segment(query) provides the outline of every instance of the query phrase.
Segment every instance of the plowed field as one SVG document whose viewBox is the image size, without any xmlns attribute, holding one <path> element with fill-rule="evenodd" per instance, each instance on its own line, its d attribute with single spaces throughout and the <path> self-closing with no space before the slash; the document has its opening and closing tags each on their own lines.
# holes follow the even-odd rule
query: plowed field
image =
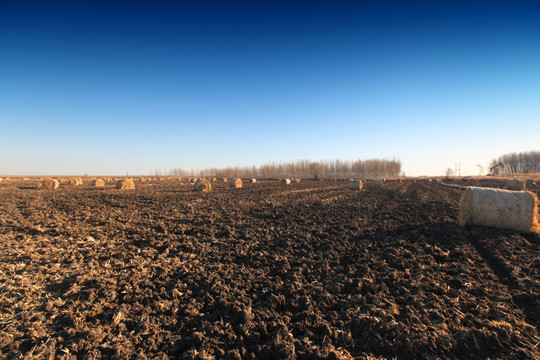
<svg viewBox="0 0 540 360">
<path fill-rule="evenodd" d="M 62 185 L 56 190 L 38 190 L 22 181 L 5 181 L 0 184 L 0 358 L 131 359 L 161 358 L 210 359 L 351 359 L 387 358 L 410 359 L 540 359 L 540 237 L 503 230 L 476 227 L 462 228 L 457 223 L 462 188 L 426 182 L 388 182 L 380 189 L 368 183 L 362 191 L 349 190 L 345 182 L 305 181 L 287 186 L 274 181 L 246 184 L 240 189 L 229 188 L 223 183 L 215 183 L 212 193 L 193 192 L 191 185 L 169 180 L 138 183 L 135 191 L 115 190 L 113 184 L 102 188 Z"/>
</svg>

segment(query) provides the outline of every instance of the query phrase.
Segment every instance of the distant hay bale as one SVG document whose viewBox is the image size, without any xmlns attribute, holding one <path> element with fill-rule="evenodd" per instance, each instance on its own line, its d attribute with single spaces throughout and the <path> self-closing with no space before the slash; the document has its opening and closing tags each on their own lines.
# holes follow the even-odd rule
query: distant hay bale
<svg viewBox="0 0 540 360">
<path fill-rule="evenodd" d="M 282 178 L 281 183 L 284 185 L 289 185 L 291 184 L 291 180 L 287 178 L 283 179 Z"/>
<path fill-rule="evenodd" d="M 234 178 L 236 179 L 231 179 L 229 182 L 229 186 L 233 188 L 242 188 L 243 184 L 242 180 L 239 178 Z"/>
<path fill-rule="evenodd" d="M 58 188 L 60 184 L 59 181 L 51 178 L 47 179 L 42 180 L 38 186 L 39 189 L 44 189 L 53 190 Z"/>
<path fill-rule="evenodd" d="M 440 184 L 443 182 L 439 179 L 432 179 L 432 182 L 435 184 Z"/>
<path fill-rule="evenodd" d="M 211 182 L 205 179 L 200 179 L 196 181 L 194 185 L 194 190 L 197 191 L 206 192 L 210 192 L 212 189 Z"/>
<path fill-rule="evenodd" d="M 211 179 L 212 182 L 216 182 L 217 181 L 217 177 L 216 179 L 215 177 Z"/>
<path fill-rule="evenodd" d="M 257 183 L 257 180 L 255 178 L 251 178 L 250 181 L 250 183 L 255 184 L 253 183 Z"/>
<path fill-rule="evenodd" d="M 139 177 L 139 182 L 146 182 L 147 180 L 146 179 L 141 177 L 140 179 Z"/>
<path fill-rule="evenodd" d="M 114 188 L 121 190 L 134 190 L 135 188 L 135 184 L 133 180 L 131 179 L 121 179 L 116 183 L 116 187 Z"/>
<path fill-rule="evenodd" d="M 513 191 L 490 188 L 468 187 L 465 192 L 461 200 L 460 209 L 460 221 L 462 226 L 471 225 L 476 225 L 508 229 L 522 232 L 539 231 L 537 219 L 537 198 L 533 193 L 525 191 Z"/>
<path fill-rule="evenodd" d="M 295 183 L 300 183 L 301 179 L 300 181 L 300 178 L 295 178 L 291 181 Z"/>
<path fill-rule="evenodd" d="M 228 182 L 227 178 L 223 178 L 223 182 L 226 183 Z"/>
<path fill-rule="evenodd" d="M 382 187 L 382 186 L 384 182 L 384 180 L 382 179 L 377 179 L 375 180 L 374 181 L 374 186 L 378 187 Z"/>
<path fill-rule="evenodd" d="M 80 178 L 68 178 L 70 179 L 66 179 L 65 183 L 68 185 L 76 186 L 83 185 L 82 179 Z"/>
<path fill-rule="evenodd" d="M 356 190 L 360 190 L 363 188 L 363 184 L 362 181 L 358 180 L 350 180 L 348 183 L 349 190 L 350 189 Z"/>
<path fill-rule="evenodd" d="M 511 190 L 521 191 L 525 189 L 525 182 L 521 180 L 513 179 L 507 181 L 507 187 L 510 191 Z"/>
<path fill-rule="evenodd" d="M 91 181 L 91 186 L 96 187 L 101 187 L 105 186 L 105 181 L 101 179 L 95 179 Z"/>
</svg>

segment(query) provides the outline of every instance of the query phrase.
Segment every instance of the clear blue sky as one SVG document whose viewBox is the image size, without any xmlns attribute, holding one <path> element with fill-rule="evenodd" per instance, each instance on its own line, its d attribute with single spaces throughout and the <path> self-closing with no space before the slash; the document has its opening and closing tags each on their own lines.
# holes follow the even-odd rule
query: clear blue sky
<svg viewBox="0 0 540 360">
<path fill-rule="evenodd" d="M 274 161 L 337 159 L 399 158 L 407 175 L 441 175 L 456 162 L 462 163 L 462 174 L 477 174 L 476 163 L 486 167 L 491 159 L 508 152 L 540 150 L 540 1 L 264 1 L 234 2 L 189 1 L 185 2 L 135 1 L 5 1 L 0 3 L 0 174 L 141 174 L 178 167 L 186 169 L 256 165 Z"/>
</svg>

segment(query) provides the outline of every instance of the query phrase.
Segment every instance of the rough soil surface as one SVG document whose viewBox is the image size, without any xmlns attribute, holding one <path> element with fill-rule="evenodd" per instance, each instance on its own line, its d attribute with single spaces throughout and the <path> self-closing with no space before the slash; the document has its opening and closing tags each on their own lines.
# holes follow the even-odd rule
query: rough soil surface
<svg viewBox="0 0 540 360">
<path fill-rule="evenodd" d="M 101 188 L 63 185 L 55 191 L 34 189 L 31 181 L 4 180 L 0 186 L 0 358 L 129 359 L 165 358 L 204 359 L 361 359 L 384 358 L 413 359 L 540 359 L 540 236 L 479 227 L 464 228 L 457 225 L 462 188 L 426 182 L 388 182 L 380 189 L 369 183 L 360 191 L 348 190 L 346 182 L 304 181 L 284 187 L 277 181 L 245 182 L 242 189 L 229 188 L 226 183 L 215 182 L 211 193 L 194 192 L 193 186 L 173 180 L 137 182 L 134 192 L 116 191 L 112 182 Z"/>
</svg>

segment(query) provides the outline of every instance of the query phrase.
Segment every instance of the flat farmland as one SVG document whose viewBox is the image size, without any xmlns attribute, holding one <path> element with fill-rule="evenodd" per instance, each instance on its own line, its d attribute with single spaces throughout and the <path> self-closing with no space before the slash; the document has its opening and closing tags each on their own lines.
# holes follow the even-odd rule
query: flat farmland
<svg viewBox="0 0 540 360">
<path fill-rule="evenodd" d="M 242 189 L 232 189 L 222 182 L 213 183 L 212 193 L 195 192 L 192 185 L 172 180 L 137 182 L 135 191 L 115 190 L 111 182 L 103 188 L 65 185 L 53 191 L 34 189 L 33 181 L 5 180 L 0 185 L 0 358 L 129 359 L 171 358 L 190 359 L 377 359 L 540 359 L 540 236 L 480 227 L 461 228 L 458 223 L 460 199 L 464 188 L 427 182 L 388 182 L 377 188 L 369 181 L 362 191 L 348 190 L 346 182 L 306 181 L 286 186 L 277 181 L 245 182 Z M 484 180 L 480 186 L 499 186 L 501 182 Z"/>
</svg>

